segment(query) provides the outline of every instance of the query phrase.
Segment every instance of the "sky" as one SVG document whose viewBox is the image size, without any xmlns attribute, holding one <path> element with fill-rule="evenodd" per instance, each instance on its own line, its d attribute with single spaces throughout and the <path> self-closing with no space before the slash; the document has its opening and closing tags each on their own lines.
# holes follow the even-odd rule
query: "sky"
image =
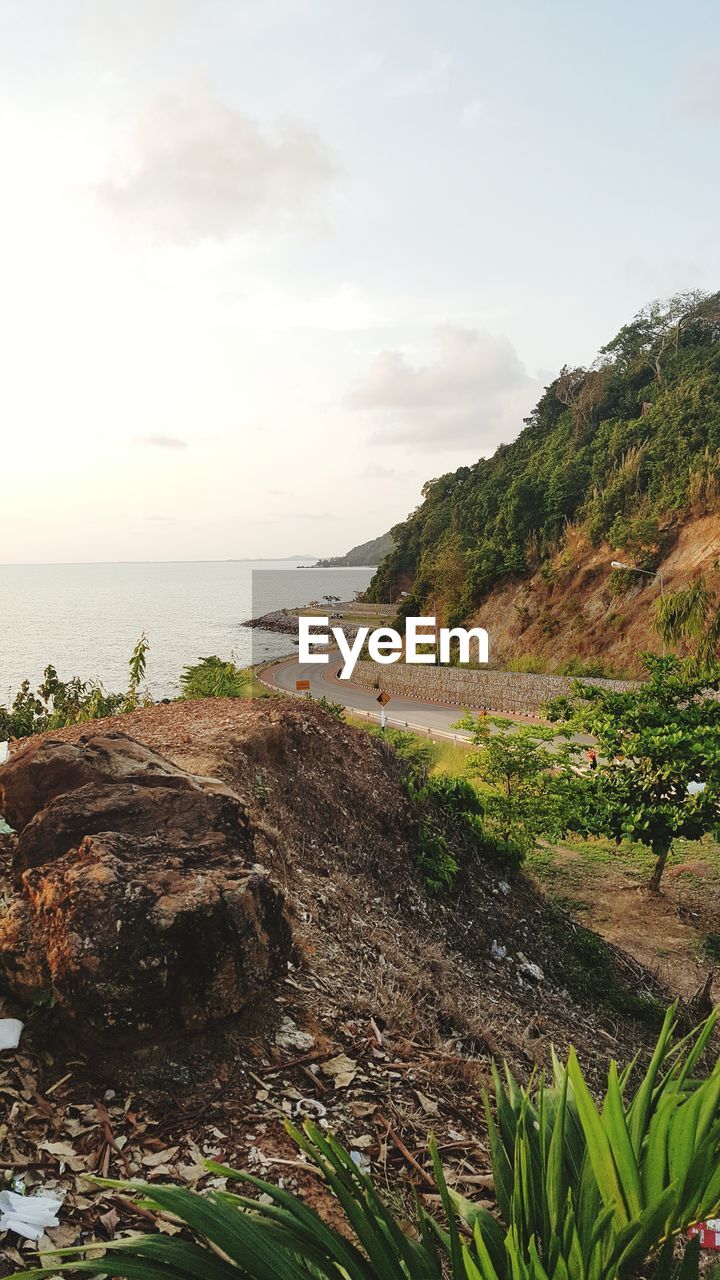
<svg viewBox="0 0 720 1280">
<path fill-rule="evenodd" d="M 424 481 L 474 461 L 516 435 L 543 388 L 563 365 L 584 365 L 648 301 L 688 288 L 720 289 L 720 6 L 713 0 L 615 2 L 436 0 L 0 0 L 0 466 L 2 470 L 0 562 L 211 559 L 339 553 L 388 529 L 417 505 Z"/>
</svg>

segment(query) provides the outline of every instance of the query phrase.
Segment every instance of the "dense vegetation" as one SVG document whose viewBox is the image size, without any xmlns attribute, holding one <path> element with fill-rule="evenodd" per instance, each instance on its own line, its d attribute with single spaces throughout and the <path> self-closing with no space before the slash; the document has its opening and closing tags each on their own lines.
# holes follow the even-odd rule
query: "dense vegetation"
<svg viewBox="0 0 720 1280">
<path fill-rule="evenodd" d="M 339 567 L 376 566 L 392 551 L 394 544 L 392 534 L 388 532 L 364 543 L 356 545 L 344 555 L 319 560 L 316 567 Z"/>
<path fill-rule="evenodd" d="M 694 292 L 646 307 L 604 347 L 592 368 L 565 368 L 544 393 L 515 442 L 500 446 L 493 456 L 426 483 L 420 508 L 391 531 L 396 545 L 377 570 L 368 592 L 370 600 L 395 599 L 401 586 L 411 588 L 401 610 L 406 614 L 422 613 L 425 604 L 448 623 L 463 621 L 493 585 L 508 576 L 525 574 L 548 562 L 561 545 L 568 523 L 580 525 L 592 544 L 607 540 L 640 566 L 651 568 L 674 521 L 687 512 L 702 514 L 720 509 L 720 295 Z"/>
<path fill-rule="evenodd" d="M 130 657 L 128 687 L 125 693 L 108 692 L 100 681 L 75 676 L 68 680 L 61 679 L 53 665 L 45 667 L 43 680 L 36 690 L 32 689 L 28 680 L 23 681 L 9 707 L 0 705 L 0 742 L 13 738 L 20 738 L 73 724 L 81 723 L 135 710 L 140 706 L 150 705 L 152 699 L 143 687 L 149 644 L 144 634 L 138 640 Z"/>
<path fill-rule="evenodd" d="M 603 1104 L 596 1106 L 572 1048 L 565 1064 L 554 1055 L 550 1080 L 541 1075 L 523 1088 L 506 1067 L 504 1078 L 493 1068 L 495 1109 L 485 1102 L 498 1217 L 448 1187 L 434 1142 L 431 1149 L 443 1222 L 416 1199 L 417 1231 L 379 1197 L 370 1179 L 336 1141 L 308 1122 L 303 1133 L 289 1127 L 298 1144 L 337 1198 L 348 1228 L 340 1233 L 288 1190 L 212 1163 L 207 1168 L 260 1192 L 260 1199 L 214 1189 L 202 1195 L 179 1186 L 131 1183 L 124 1188 L 142 1197 L 144 1207 L 173 1217 L 187 1228 L 182 1235 L 146 1234 L 104 1244 L 105 1257 L 96 1258 L 97 1245 L 64 1251 L 76 1259 L 25 1273 L 26 1280 L 66 1273 L 111 1274 L 131 1280 L 430 1280 L 625 1280 L 642 1275 L 657 1280 L 699 1280 L 698 1240 L 685 1244 L 681 1235 L 697 1221 L 714 1215 L 720 1204 L 720 1061 L 703 1081 L 695 1075 L 716 1024 L 716 1014 L 685 1040 L 673 1041 L 677 1010 L 669 1009 L 650 1064 L 631 1097 L 629 1083 L 634 1064 L 621 1071 L 611 1062 Z"/>
</svg>

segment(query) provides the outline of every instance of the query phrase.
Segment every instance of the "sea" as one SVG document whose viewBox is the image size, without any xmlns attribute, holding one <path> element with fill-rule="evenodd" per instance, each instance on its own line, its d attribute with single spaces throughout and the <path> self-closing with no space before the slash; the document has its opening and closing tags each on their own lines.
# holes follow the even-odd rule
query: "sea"
<svg viewBox="0 0 720 1280">
<path fill-rule="evenodd" d="M 329 595 L 346 602 L 367 586 L 374 572 L 373 568 L 300 568 L 309 561 L 252 561 L 27 565 L 0 565 L 0 705 L 8 705 L 23 679 L 36 688 L 46 666 L 52 663 L 62 680 L 77 676 L 100 681 L 108 691 L 124 691 L 128 684 L 128 659 L 141 633 L 149 639 L 146 684 L 153 699 L 177 696 L 182 668 L 204 656 L 217 655 L 243 666 L 285 655 L 293 650 L 292 636 L 243 626 L 244 621 L 278 609 L 303 606 Z"/>
</svg>

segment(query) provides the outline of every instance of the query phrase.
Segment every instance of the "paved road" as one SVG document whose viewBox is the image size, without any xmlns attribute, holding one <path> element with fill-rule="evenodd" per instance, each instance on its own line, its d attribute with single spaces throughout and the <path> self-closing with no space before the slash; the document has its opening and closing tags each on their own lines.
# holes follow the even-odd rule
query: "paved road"
<svg viewBox="0 0 720 1280">
<path fill-rule="evenodd" d="M 342 663 L 339 655 L 331 653 L 328 665 L 301 664 L 294 656 L 258 670 L 258 676 L 269 686 L 294 694 L 298 678 L 310 680 L 310 692 L 315 699 L 324 696 L 329 700 L 340 703 L 357 716 L 380 722 L 380 708 L 377 702 L 377 692 L 337 678 L 337 673 Z M 452 728 L 464 711 L 461 707 L 393 695 L 386 709 L 388 725 L 395 728 L 407 728 L 443 740 L 451 739 L 459 743 L 471 741 L 468 733 Z M 592 739 L 583 735 L 574 735 L 571 741 L 583 745 L 591 745 Z M 553 739 L 555 745 L 560 745 L 565 739 Z M 539 722 L 528 719 L 521 722 L 533 724 Z"/>
<path fill-rule="evenodd" d="M 346 707 L 355 714 L 379 721 L 381 708 L 377 702 L 377 693 L 336 677 L 342 661 L 338 655 L 331 654 L 328 665 L 302 664 L 294 657 L 261 669 L 259 673 L 261 679 L 270 686 L 289 692 L 295 692 L 296 680 L 309 679 L 311 696 L 318 698 L 323 696 Z M 462 708 L 393 695 L 387 706 L 387 722 L 391 727 L 408 728 L 428 732 L 430 736 L 469 741 L 469 735 L 451 727 L 462 716 Z"/>
</svg>

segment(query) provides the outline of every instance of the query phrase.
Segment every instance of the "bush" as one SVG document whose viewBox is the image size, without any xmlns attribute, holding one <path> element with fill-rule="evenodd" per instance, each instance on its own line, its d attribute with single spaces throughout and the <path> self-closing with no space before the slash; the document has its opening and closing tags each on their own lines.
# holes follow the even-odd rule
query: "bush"
<svg viewBox="0 0 720 1280">
<path fill-rule="evenodd" d="M 318 699 L 313 699 L 316 703 L 316 705 L 341 722 L 345 722 L 345 709 L 344 704 L 330 700 L 323 695 Z"/>
<path fill-rule="evenodd" d="M 551 1078 L 534 1077 L 529 1087 L 520 1086 L 506 1066 L 504 1076 L 493 1066 L 495 1106 L 485 1101 L 498 1218 L 447 1186 L 434 1141 L 429 1144 L 445 1226 L 417 1202 L 418 1232 L 411 1234 L 377 1195 L 372 1182 L 335 1140 L 307 1122 L 303 1133 L 288 1126 L 292 1136 L 335 1194 L 348 1225 L 339 1233 L 294 1195 L 256 1178 L 210 1163 L 208 1170 L 254 1188 L 261 1200 L 216 1190 L 200 1194 L 181 1187 L 139 1183 L 99 1183 L 139 1195 L 145 1207 L 174 1216 L 187 1226 L 186 1236 L 145 1235 L 104 1244 L 105 1258 L 65 1262 L 25 1273 L 19 1280 L 38 1280 L 65 1272 L 108 1273 L 130 1280 L 397 1280 L 625 1280 L 642 1275 L 649 1280 L 699 1280 L 699 1241 L 685 1245 L 683 1262 L 675 1257 L 681 1234 L 698 1221 L 714 1215 L 720 1206 L 720 1061 L 702 1082 L 695 1075 L 716 1024 L 716 1014 L 687 1038 L 675 1043 L 676 1009 L 668 1010 L 651 1062 L 631 1099 L 627 1098 L 633 1064 L 621 1072 L 611 1062 L 602 1106 L 595 1105 L 572 1047 L 565 1065 L 554 1054 Z M 92 1245 L 65 1252 L 87 1254 Z"/>
<path fill-rule="evenodd" d="M 455 726 L 470 731 L 477 749 L 468 758 L 468 769 L 482 783 L 485 806 L 485 836 L 489 846 L 499 852 L 504 850 L 514 863 L 520 863 L 536 846 L 540 838 L 561 838 L 577 808 L 577 779 L 568 769 L 559 767 L 564 758 L 558 749 L 550 750 L 557 731 L 515 723 L 505 718 L 483 715 L 477 717 L 468 712 Z"/>
<path fill-rule="evenodd" d="M 181 697 L 188 700 L 206 698 L 240 698 L 248 696 L 253 676 L 249 671 L 240 669 L 231 662 L 214 655 L 200 659 L 196 664 L 185 667 L 180 677 Z"/>
<path fill-rule="evenodd" d="M 418 832 L 416 850 L 418 863 L 424 877 L 427 891 L 432 894 L 451 888 L 461 866 L 466 866 L 484 849 L 483 805 L 477 790 L 469 780 L 444 774 L 433 776 L 411 764 L 406 781 L 407 790 L 416 815 Z"/>
<path fill-rule="evenodd" d="M 61 681 L 54 666 L 48 665 L 45 669 L 42 683 L 35 692 L 31 691 L 29 681 L 23 681 L 9 709 L 0 705 L 0 741 L 12 738 L 20 738 L 74 724 L 82 723 L 133 710 L 142 705 L 149 705 L 152 699 L 143 687 L 149 645 L 144 633 L 136 644 L 129 662 L 129 684 L 126 694 L 109 693 L 98 680 L 82 680 L 76 676 L 67 681 Z"/>
</svg>

